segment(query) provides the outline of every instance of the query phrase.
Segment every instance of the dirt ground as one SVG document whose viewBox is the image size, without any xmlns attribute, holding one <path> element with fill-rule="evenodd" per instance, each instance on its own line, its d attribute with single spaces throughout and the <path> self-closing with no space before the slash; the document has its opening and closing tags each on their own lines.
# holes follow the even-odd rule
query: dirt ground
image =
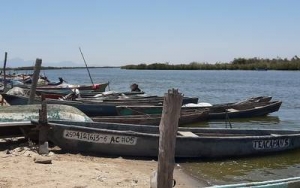
<svg viewBox="0 0 300 188">
<path fill-rule="evenodd" d="M 0 188 L 13 188 L 17 187 L 44 188 L 66 187 L 71 188 L 94 188 L 109 187 L 150 188 L 150 175 L 157 167 L 157 162 L 152 160 L 138 160 L 118 158 L 113 158 L 86 156 L 78 154 L 73 154 L 63 153 L 57 148 L 53 148 L 48 156 L 43 157 L 37 154 L 32 146 L 23 140 L 20 141 L 0 140 Z M 175 188 L 184 188 L 203 187 L 204 185 L 187 175 L 177 166 L 173 175 L 177 183 Z M 52 164 L 43 164 L 35 163 L 35 160 L 39 160 L 52 159 Z"/>
</svg>

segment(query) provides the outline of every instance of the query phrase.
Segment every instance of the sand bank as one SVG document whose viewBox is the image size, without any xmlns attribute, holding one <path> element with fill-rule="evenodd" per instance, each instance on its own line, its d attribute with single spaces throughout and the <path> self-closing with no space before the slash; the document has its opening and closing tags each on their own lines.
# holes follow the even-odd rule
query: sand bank
<svg viewBox="0 0 300 188">
<path fill-rule="evenodd" d="M 1 171 L 0 176 L 0 188 L 28 187 L 33 188 L 49 188 L 58 187 L 81 188 L 117 187 L 127 187 L 140 188 L 150 187 L 150 175 L 157 167 L 157 162 L 153 160 L 139 160 L 119 158 L 111 158 L 103 157 L 87 156 L 76 154 L 61 153 L 58 148 L 53 148 L 49 157 L 52 159 L 52 164 L 39 164 L 34 162 L 34 159 L 41 157 L 36 152 L 25 145 L 20 143 L 8 142 L 0 139 L 0 167 Z M 199 182 L 184 173 L 180 167 L 176 167 L 174 174 L 174 177 L 177 182 L 176 188 L 181 188 L 204 187 L 205 184 Z"/>
</svg>

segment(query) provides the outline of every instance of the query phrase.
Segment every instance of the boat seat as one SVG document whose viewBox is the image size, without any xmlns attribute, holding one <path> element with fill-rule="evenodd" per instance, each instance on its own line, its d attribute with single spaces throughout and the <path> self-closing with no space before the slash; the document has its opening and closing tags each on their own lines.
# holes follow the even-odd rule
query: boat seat
<svg viewBox="0 0 300 188">
<path fill-rule="evenodd" d="M 237 112 L 238 110 L 231 108 L 226 110 L 229 112 Z"/>
<path fill-rule="evenodd" d="M 199 137 L 199 136 L 189 131 L 178 131 L 178 134 L 182 136 L 191 137 Z"/>
</svg>

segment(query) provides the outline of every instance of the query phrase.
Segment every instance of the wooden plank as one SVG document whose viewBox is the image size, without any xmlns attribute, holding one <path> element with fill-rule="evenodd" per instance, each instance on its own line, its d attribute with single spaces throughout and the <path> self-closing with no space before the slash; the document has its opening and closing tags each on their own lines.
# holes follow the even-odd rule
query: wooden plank
<svg viewBox="0 0 300 188">
<path fill-rule="evenodd" d="M 6 71 L 7 57 L 7 52 L 5 52 L 4 62 L 3 69 L 3 78 L 4 92 L 6 92 L 7 86 L 6 75 Z"/>
<path fill-rule="evenodd" d="M 157 188 L 169 188 L 173 187 L 173 173 L 175 162 L 175 157 L 174 159 L 175 154 L 176 136 L 177 135 L 178 123 L 181 112 L 181 107 L 183 98 L 182 94 L 178 92 L 178 90 L 173 89 L 168 91 L 168 93 L 164 95 L 163 109 L 162 116 L 159 128 L 160 132 L 159 143 L 158 168 L 157 175 Z"/>
<path fill-rule="evenodd" d="M 36 93 L 37 82 L 38 82 L 40 72 L 42 61 L 42 59 L 36 59 L 35 68 L 34 67 L 34 72 L 32 80 L 32 83 L 30 91 L 30 95 L 28 100 L 28 104 L 33 104 Z"/>
<path fill-rule="evenodd" d="M 48 134 L 49 128 L 47 118 L 47 108 L 46 99 L 45 101 L 43 95 L 42 98 L 42 107 L 40 111 L 39 112 L 39 154 L 47 154 L 49 153 L 48 146 Z"/>
<path fill-rule="evenodd" d="M 191 137 L 199 137 L 199 136 L 189 131 L 178 131 L 178 134 L 182 136 Z"/>
</svg>

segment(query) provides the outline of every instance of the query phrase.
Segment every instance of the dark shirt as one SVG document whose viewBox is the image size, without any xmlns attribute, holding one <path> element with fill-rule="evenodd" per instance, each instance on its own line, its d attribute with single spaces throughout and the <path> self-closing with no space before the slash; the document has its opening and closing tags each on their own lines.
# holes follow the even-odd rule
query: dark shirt
<svg viewBox="0 0 300 188">
<path fill-rule="evenodd" d="M 138 87 L 133 89 L 132 88 L 131 92 L 141 92 L 141 91 Z"/>
</svg>

